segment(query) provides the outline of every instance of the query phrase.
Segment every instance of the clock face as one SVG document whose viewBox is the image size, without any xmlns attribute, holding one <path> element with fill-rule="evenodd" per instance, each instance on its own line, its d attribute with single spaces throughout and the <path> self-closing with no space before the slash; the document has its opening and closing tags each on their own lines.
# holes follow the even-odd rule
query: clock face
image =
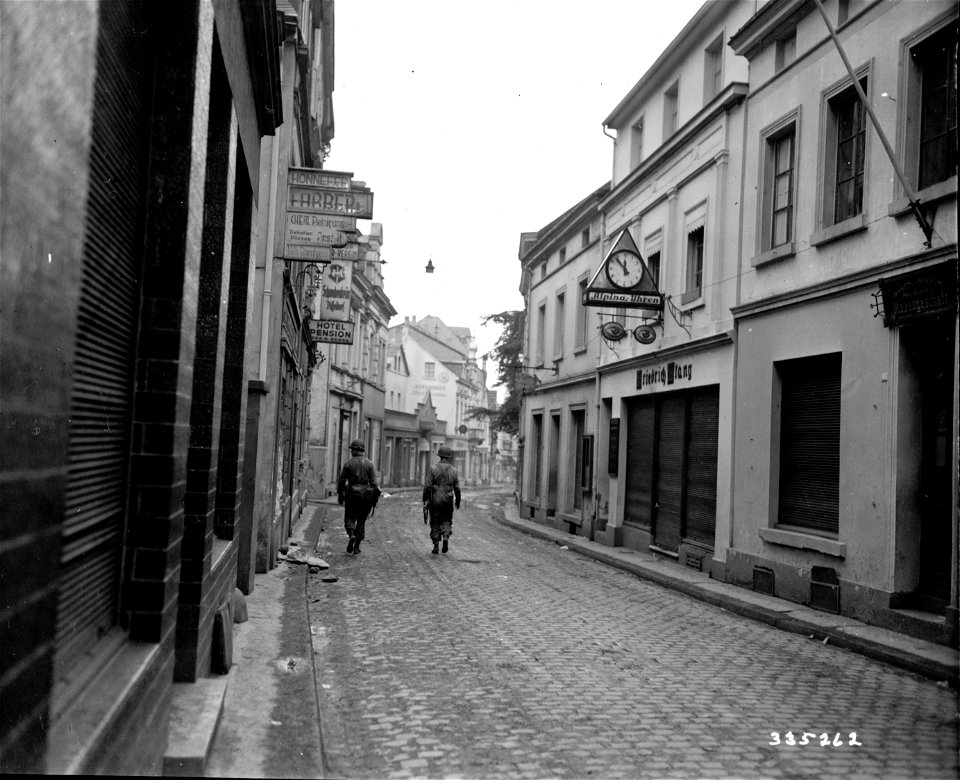
<svg viewBox="0 0 960 780">
<path fill-rule="evenodd" d="M 613 285 L 619 288 L 631 288 L 639 284 L 643 276 L 643 264 L 641 258 L 632 252 L 624 251 L 618 251 L 611 256 L 606 265 L 606 273 L 609 280 Z"/>
</svg>

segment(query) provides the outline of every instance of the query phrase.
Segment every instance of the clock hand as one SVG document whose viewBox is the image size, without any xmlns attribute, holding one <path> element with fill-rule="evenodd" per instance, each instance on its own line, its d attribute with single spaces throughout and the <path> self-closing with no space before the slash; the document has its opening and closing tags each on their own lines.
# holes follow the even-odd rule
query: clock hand
<svg viewBox="0 0 960 780">
<path fill-rule="evenodd" d="M 621 266 L 625 275 L 629 273 L 626 262 L 621 258 L 617 258 L 617 261 Z"/>
</svg>

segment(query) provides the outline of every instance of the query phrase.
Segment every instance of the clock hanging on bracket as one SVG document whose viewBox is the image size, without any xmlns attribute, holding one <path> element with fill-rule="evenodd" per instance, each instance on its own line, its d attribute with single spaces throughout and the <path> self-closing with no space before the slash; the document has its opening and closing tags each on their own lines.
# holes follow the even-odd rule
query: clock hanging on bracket
<svg viewBox="0 0 960 780">
<path fill-rule="evenodd" d="M 644 272 L 644 265 L 640 255 L 627 250 L 620 250 L 611 254 L 606 263 L 605 269 L 607 278 L 612 285 L 620 289 L 631 289 L 637 286 L 643 278 Z"/>
</svg>

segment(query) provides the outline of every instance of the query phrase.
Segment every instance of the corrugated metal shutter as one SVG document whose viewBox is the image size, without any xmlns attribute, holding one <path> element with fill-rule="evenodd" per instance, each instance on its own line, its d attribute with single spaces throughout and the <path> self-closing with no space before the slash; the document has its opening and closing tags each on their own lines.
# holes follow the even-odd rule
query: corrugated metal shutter
<svg viewBox="0 0 960 780">
<path fill-rule="evenodd" d="M 800 526 L 831 533 L 838 533 L 839 499 L 840 400 L 841 356 L 838 354 L 792 361 L 780 365 L 781 393 L 779 524 Z"/>
<path fill-rule="evenodd" d="M 652 399 L 647 398 L 632 402 L 627 410 L 627 455 L 625 489 L 625 508 L 624 521 L 650 527 L 652 520 L 654 460 L 656 448 L 656 433 L 654 403 Z"/>
<path fill-rule="evenodd" d="M 671 396 L 660 401 L 657 437 L 658 451 L 656 486 L 654 533 L 655 543 L 665 549 L 678 551 L 681 538 L 682 497 L 684 466 L 686 402 L 682 396 Z"/>
<path fill-rule="evenodd" d="M 719 388 L 695 392 L 690 398 L 690 422 L 688 432 L 688 455 L 686 489 L 686 517 L 684 537 L 712 548 L 715 542 L 719 397 Z"/>
<path fill-rule="evenodd" d="M 93 640 L 115 626 L 127 491 L 136 332 L 139 315 L 147 138 L 145 86 L 150 78 L 144 19 L 138 2 L 108 2 L 101 4 L 90 158 L 90 177 L 71 402 L 71 420 L 61 559 L 61 580 L 57 630 L 58 668 L 68 665 Z"/>
</svg>

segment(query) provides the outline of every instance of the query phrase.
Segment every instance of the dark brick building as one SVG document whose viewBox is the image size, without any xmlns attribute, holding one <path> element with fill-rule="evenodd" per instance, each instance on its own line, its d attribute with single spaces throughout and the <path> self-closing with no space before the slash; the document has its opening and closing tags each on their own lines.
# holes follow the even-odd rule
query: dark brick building
<svg viewBox="0 0 960 780">
<path fill-rule="evenodd" d="M 257 530 L 243 486 L 244 461 L 257 455 L 247 444 L 249 322 L 259 317 L 254 296 L 261 175 L 261 144 L 284 120 L 280 63 L 286 24 L 323 7 L 322 3 L 103 0 L 99 2 L 0 3 L 0 140 L 0 361 L 0 702 L 0 772 L 153 774 L 161 772 L 173 686 L 216 674 L 214 621 L 251 565 Z M 315 144 L 327 143 L 333 126 L 312 130 Z"/>
</svg>

